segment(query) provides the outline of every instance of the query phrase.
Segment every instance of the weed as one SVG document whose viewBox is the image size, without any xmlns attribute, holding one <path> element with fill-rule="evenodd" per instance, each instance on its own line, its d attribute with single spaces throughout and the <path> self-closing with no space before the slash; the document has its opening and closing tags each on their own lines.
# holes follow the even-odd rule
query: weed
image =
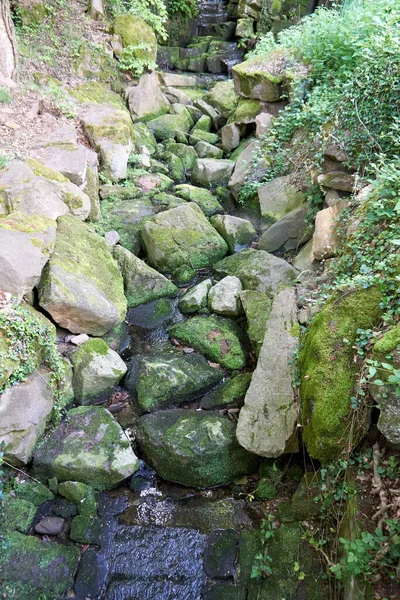
<svg viewBox="0 0 400 600">
<path fill-rule="evenodd" d="M 0 88 L 0 104 L 11 103 L 13 100 L 9 90 L 7 87 L 4 86 Z"/>
</svg>

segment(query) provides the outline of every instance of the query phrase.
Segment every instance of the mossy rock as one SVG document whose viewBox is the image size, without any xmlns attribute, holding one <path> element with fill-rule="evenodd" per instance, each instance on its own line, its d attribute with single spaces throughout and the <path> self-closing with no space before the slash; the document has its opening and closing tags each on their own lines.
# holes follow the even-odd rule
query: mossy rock
<svg viewBox="0 0 400 600">
<path fill-rule="evenodd" d="M 196 145 L 199 141 L 203 141 L 213 145 L 217 143 L 219 138 L 218 134 L 209 132 L 199 129 L 195 126 L 190 135 L 189 141 L 192 145 Z"/>
<path fill-rule="evenodd" d="M 189 114 L 183 112 L 179 114 L 166 114 L 151 120 L 147 122 L 147 126 L 159 142 L 170 140 L 174 140 L 177 136 L 178 132 L 186 134 L 188 133 L 192 124 Z"/>
<path fill-rule="evenodd" d="M 197 154 L 194 148 L 181 143 L 169 142 L 171 143 L 167 143 L 167 150 L 171 152 L 180 158 L 185 169 L 189 170 L 192 169 L 198 158 Z"/>
<path fill-rule="evenodd" d="M 131 14 L 124 14 L 116 17 L 113 23 L 113 32 L 121 37 L 123 48 L 132 48 L 133 56 L 138 59 L 151 62 L 155 62 L 157 54 L 157 40 L 154 32 L 150 26 L 141 18 Z M 140 46 L 145 46 L 144 48 Z"/>
<path fill-rule="evenodd" d="M 272 301 L 266 294 L 259 292 L 250 290 L 246 290 L 240 293 L 240 298 L 247 320 L 248 325 L 247 330 L 248 335 L 256 355 L 258 357 L 264 340 L 267 322 L 272 306 Z"/>
<path fill-rule="evenodd" d="M 68 88 L 69 95 L 82 104 L 87 103 L 105 104 L 110 105 L 118 109 L 126 109 L 125 103 L 119 94 L 116 93 L 111 90 L 104 84 L 94 81 L 88 81 L 74 88 Z"/>
<path fill-rule="evenodd" d="M 29 501 L 19 498 L 15 498 L 7 495 L 3 500 L 2 512 L 0 526 L 0 531 L 9 533 L 13 531 L 17 531 L 24 534 L 28 533 L 32 525 L 36 513 L 37 507 Z"/>
<path fill-rule="evenodd" d="M 132 127 L 133 131 L 132 137 L 136 151 L 140 151 L 144 145 L 148 149 L 151 155 L 155 153 L 156 149 L 156 141 L 153 134 L 147 126 L 143 123 L 134 123 Z"/>
<path fill-rule="evenodd" d="M 174 208 L 180 205 L 185 204 L 186 201 L 179 197 L 169 193 L 162 192 L 153 196 L 151 200 L 154 207 L 157 213 Z"/>
<path fill-rule="evenodd" d="M 257 468 L 258 458 L 241 448 L 236 441 L 234 423 L 218 414 L 177 410 L 170 410 L 143 416 L 140 422 L 139 445 L 147 461 L 163 478 L 185 485 L 197 487 L 207 487 L 224 484 L 246 474 L 252 473 Z"/>
<path fill-rule="evenodd" d="M 241 98 L 232 114 L 230 115 L 227 123 L 246 124 L 255 121 L 255 117 L 263 111 L 264 104 L 260 100 L 252 99 L 247 99 Z"/>
<path fill-rule="evenodd" d="M 223 212 L 223 209 L 221 205 L 215 197 L 209 190 L 186 184 L 182 184 L 174 187 L 174 193 L 188 202 L 193 202 L 199 206 L 205 216 L 209 217 Z"/>
<path fill-rule="evenodd" d="M 29 479 L 20 483 L 19 482 L 15 488 L 15 491 L 17 498 L 22 499 L 31 503 L 36 507 L 38 507 L 42 504 L 54 498 L 53 493 L 44 485 L 37 481 L 29 480 Z"/>
<path fill-rule="evenodd" d="M 369 424 L 369 408 L 360 406 L 354 413 L 352 406 L 352 398 L 359 366 L 354 360 L 354 347 L 357 337 L 357 330 L 372 328 L 378 324 L 382 311 L 380 306 L 381 296 L 379 289 L 373 288 L 354 290 L 335 296 L 314 318 L 305 338 L 304 343 L 299 355 L 299 364 L 301 375 L 301 385 L 300 390 L 304 428 L 303 435 L 310 455 L 323 461 L 335 459 L 356 445 L 367 431 Z"/>
<path fill-rule="evenodd" d="M 16 593 L 15 597 L 19 600 L 39 600 L 43 598 L 57 598 L 64 597 L 73 584 L 80 557 L 80 550 L 72 546 L 67 546 L 47 541 L 42 541 L 36 537 L 23 535 L 17 532 L 6 535 L 3 541 L 3 549 L 0 555 L 0 570 L 2 574 L 2 584 L 0 584 L 0 590 L 9 590 L 10 587 L 14 588 Z"/>
<path fill-rule="evenodd" d="M 230 370 L 242 369 L 245 365 L 247 361 L 248 351 L 248 341 L 243 331 L 238 324 L 231 319 L 212 315 L 208 317 L 196 316 L 185 322 L 176 324 L 169 329 L 170 336 L 182 341 L 204 355 L 211 360 Z"/>
<path fill-rule="evenodd" d="M 97 514 L 96 505 L 96 501 L 91 487 L 81 482 L 70 481 L 66 481 L 59 484 L 58 489 L 58 493 L 77 506 L 78 511 L 80 515 L 90 518 L 94 518 Z"/>
<path fill-rule="evenodd" d="M 233 111 L 238 101 L 238 97 L 234 89 L 234 84 L 232 80 L 217 82 L 210 91 L 203 97 L 204 101 L 220 111 L 223 115 L 228 116 Z"/>
<path fill-rule="evenodd" d="M 230 408 L 241 408 L 244 403 L 244 398 L 251 381 L 252 375 L 251 373 L 246 373 L 242 374 L 239 374 L 223 383 L 214 390 L 205 395 L 202 399 L 200 405 L 203 410 L 210 410 Z"/>
<path fill-rule="evenodd" d="M 308 519 L 313 519 L 321 517 L 321 502 L 320 498 L 321 492 L 321 478 L 319 473 L 309 472 L 304 475 L 297 489 L 292 498 L 292 511 L 294 519 L 301 521 Z"/>
</svg>

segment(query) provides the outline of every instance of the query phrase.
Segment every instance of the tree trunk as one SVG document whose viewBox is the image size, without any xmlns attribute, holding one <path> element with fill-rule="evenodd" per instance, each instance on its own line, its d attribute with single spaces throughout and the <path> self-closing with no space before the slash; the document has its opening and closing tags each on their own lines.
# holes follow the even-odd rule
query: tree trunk
<svg viewBox="0 0 400 600">
<path fill-rule="evenodd" d="M 10 9 L 9 0 L 0 0 L 0 85 L 13 86 L 17 75 L 17 47 L 14 26 L 10 14 Z"/>
</svg>

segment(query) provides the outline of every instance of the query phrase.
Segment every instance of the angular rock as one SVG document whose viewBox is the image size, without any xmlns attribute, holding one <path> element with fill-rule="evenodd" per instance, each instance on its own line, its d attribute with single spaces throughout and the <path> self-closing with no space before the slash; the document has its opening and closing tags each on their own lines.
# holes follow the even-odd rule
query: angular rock
<svg viewBox="0 0 400 600">
<path fill-rule="evenodd" d="M 206 132 L 210 132 L 211 131 L 212 121 L 211 117 L 207 115 L 203 114 L 198 120 L 195 125 L 196 129 L 199 129 Z"/>
<path fill-rule="evenodd" d="M 188 203 L 173 209 L 160 213 L 151 221 L 146 222 L 143 227 L 142 235 L 144 247 L 150 263 L 163 273 L 179 274 L 183 267 L 189 268 L 193 271 L 202 267 L 210 266 L 218 259 L 226 254 L 227 247 L 224 241 L 210 224 L 196 204 Z"/>
<path fill-rule="evenodd" d="M 222 158 L 223 154 L 223 150 L 207 142 L 203 141 L 199 141 L 195 146 L 196 152 L 199 158 L 214 158 L 218 159 Z"/>
<path fill-rule="evenodd" d="M 338 218 L 343 211 L 348 205 L 348 201 L 344 199 L 332 206 L 317 212 L 315 219 L 315 229 L 312 240 L 312 252 L 314 259 L 320 260 L 335 257 L 338 245 L 338 241 L 336 235 L 336 230 L 338 223 Z"/>
<path fill-rule="evenodd" d="M 294 282 L 297 276 L 297 271 L 284 260 L 262 250 L 247 249 L 226 258 L 214 265 L 214 270 L 219 276 L 234 275 L 240 279 L 244 289 L 247 289 L 265 293 L 272 298 L 277 290 L 281 285 L 290 284 Z"/>
<path fill-rule="evenodd" d="M 133 137 L 132 122 L 128 111 L 105 104 L 93 104 L 88 106 L 81 112 L 81 120 L 83 128 L 93 148 L 95 149 L 99 156 L 102 173 L 109 179 L 116 182 L 127 177 L 127 164 L 129 156 L 133 148 Z"/>
<path fill-rule="evenodd" d="M 211 279 L 207 279 L 188 290 L 180 299 L 178 305 L 179 309 L 184 313 L 204 312 L 207 311 L 208 301 L 208 293 L 212 286 L 212 282 Z"/>
<path fill-rule="evenodd" d="M 272 300 L 264 293 L 250 290 L 246 290 L 240 293 L 240 298 L 246 317 L 248 326 L 247 329 L 247 333 L 251 342 L 256 355 L 258 358 L 265 336 L 265 332 L 267 323 L 272 307 Z"/>
<path fill-rule="evenodd" d="M 133 121 L 144 119 L 152 119 L 168 112 L 170 107 L 170 103 L 158 86 L 157 74 L 154 72 L 142 75 L 137 86 L 130 88 L 127 97 L 128 105 Z"/>
<path fill-rule="evenodd" d="M 181 113 L 179 114 L 166 114 L 151 120 L 147 122 L 147 126 L 154 135 L 157 141 L 161 142 L 175 139 L 179 133 L 187 134 L 192 126 L 192 122 L 189 113 Z"/>
<path fill-rule="evenodd" d="M 171 142 L 167 144 L 167 149 L 178 156 L 179 156 L 183 164 L 184 168 L 189 170 L 193 168 L 194 165 L 197 160 L 198 156 L 194 148 L 181 143 Z"/>
<path fill-rule="evenodd" d="M 273 121 L 274 116 L 266 112 L 262 112 L 256 116 L 255 120 L 256 124 L 256 138 L 262 138 L 264 134 L 267 130 L 271 128 Z"/>
<path fill-rule="evenodd" d="M 315 259 L 313 253 L 313 239 L 308 242 L 302 247 L 298 254 L 294 257 L 293 261 L 293 265 L 297 270 L 302 271 L 309 270 L 314 271 L 318 269 L 318 264 Z"/>
<path fill-rule="evenodd" d="M 192 103 L 192 100 L 181 90 L 170 86 L 166 86 L 162 90 L 167 99 L 172 103 L 177 103 L 185 105 L 188 105 Z"/>
<path fill-rule="evenodd" d="M 145 124 L 140 122 L 135 122 L 132 127 L 133 131 L 133 138 L 134 144 L 136 151 L 143 152 L 143 148 L 146 148 L 151 155 L 155 154 L 156 148 L 156 141 L 153 134 L 150 130 Z"/>
<path fill-rule="evenodd" d="M 195 76 L 183 75 L 175 73 L 159 73 L 159 76 L 163 85 L 167 86 L 178 87 L 195 87 L 197 83 Z"/>
<path fill-rule="evenodd" d="M 13 212 L 4 218 L 0 219 L 0 290 L 21 298 L 26 293 L 31 291 L 38 284 L 43 268 L 54 248 L 56 237 L 56 222 L 46 217 L 37 215 L 27 215 L 23 213 Z"/>
<path fill-rule="evenodd" d="M 259 249 L 269 252 L 274 252 L 280 249 L 287 251 L 295 249 L 307 242 L 312 236 L 312 226 L 306 220 L 307 215 L 309 210 L 307 206 L 301 206 L 286 214 L 284 217 L 275 223 L 265 231 L 259 242 Z"/>
<path fill-rule="evenodd" d="M 239 196 L 239 193 L 245 182 L 245 178 L 249 176 L 254 162 L 257 160 L 260 149 L 260 145 L 258 140 L 252 139 L 240 154 L 236 162 L 234 170 L 228 184 L 228 186 L 236 200 Z"/>
<path fill-rule="evenodd" d="M 140 414 L 177 406 L 183 402 L 191 400 L 203 394 L 222 380 L 223 374 L 221 370 L 209 366 L 207 362 L 202 356 L 194 354 L 184 356 L 170 357 L 155 357 L 143 358 L 140 363 L 136 390 L 138 407 Z"/>
<path fill-rule="evenodd" d="M 105 240 L 91 231 L 89 227 L 74 217 L 59 217 L 55 250 L 45 268 L 39 287 L 39 305 L 46 310 L 59 325 L 75 333 L 86 333 L 94 335 L 101 335 L 124 320 L 127 307 L 123 289 L 123 281 Z"/>
<path fill-rule="evenodd" d="M 204 131 L 200 129 L 194 128 L 191 133 L 189 137 L 189 143 L 195 146 L 199 141 L 203 141 L 212 144 L 216 144 L 218 141 L 218 134 Z"/>
<path fill-rule="evenodd" d="M 242 285 L 239 278 L 233 276 L 227 276 L 213 286 L 209 292 L 208 299 L 210 310 L 215 313 L 228 316 L 238 316 L 241 311 L 241 305 L 239 296 L 242 289 Z"/>
<path fill-rule="evenodd" d="M 280 219 L 286 214 L 302 205 L 305 201 L 305 197 L 303 193 L 298 191 L 292 183 L 293 179 L 292 175 L 287 175 L 275 179 L 263 185 L 258 188 L 258 194 L 261 216 L 261 227 L 263 231 Z"/>
<path fill-rule="evenodd" d="M 47 375 L 46 370 L 36 371 L 24 382 L 6 389 L 0 397 L 0 443 L 5 442 L 5 458 L 9 463 L 18 466 L 27 464 L 31 460 L 36 443 L 43 432 L 48 418 L 53 408 L 54 393 L 47 383 Z"/>
<path fill-rule="evenodd" d="M 355 183 L 355 176 L 351 174 L 340 171 L 331 171 L 324 174 L 319 175 L 317 179 L 319 185 L 330 188 L 343 191 L 349 192 L 353 192 Z"/>
<path fill-rule="evenodd" d="M 110 489 L 134 473 L 139 467 L 139 462 L 132 450 L 128 439 L 115 419 L 104 407 L 86 407 L 82 406 L 68 411 L 67 417 L 44 443 L 37 449 L 34 459 L 34 469 L 37 476 L 43 481 L 56 476 L 59 482 L 68 481 L 76 481 L 85 483 L 98 490 Z"/>
<path fill-rule="evenodd" d="M 225 484 L 245 474 L 252 473 L 256 468 L 258 458 L 247 452 L 237 444 L 235 437 L 235 427 L 231 421 L 217 414 L 182 410 L 168 410 L 142 417 L 140 423 L 139 446 L 147 462 L 164 478 L 184 485 L 202 488 Z"/>
<path fill-rule="evenodd" d="M 205 355 L 208 359 L 218 363 L 222 366 L 231 370 L 235 370 L 243 368 L 246 364 L 247 358 L 248 343 L 245 335 L 241 328 L 232 320 L 228 318 L 217 316 L 195 316 L 189 320 L 172 326 L 169 330 L 170 337 L 175 338 L 194 348 L 197 351 Z"/>
<path fill-rule="evenodd" d="M 121 246 L 116 246 L 113 251 L 114 258 L 117 260 L 123 276 L 125 295 L 127 299 L 128 308 L 132 308 L 159 298 L 175 296 L 178 294 L 178 289 L 171 281 Z"/>
<path fill-rule="evenodd" d="M 93 338 L 81 345 L 71 356 L 71 360 L 73 367 L 73 387 L 75 400 L 78 404 L 85 405 L 100 403 L 108 397 L 122 378 L 128 368 L 116 352 L 109 348 L 105 342 L 101 339 Z"/>
<path fill-rule="evenodd" d="M 238 100 L 238 97 L 234 89 L 234 82 L 231 80 L 217 82 L 210 91 L 203 97 L 203 101 L 215 108 L 222 114 L 227 117 L 234 109 Z"/>
<path fill-rule="evenodd" d="M 82 186 L 86 180 L 87 162 L 87 148 L 80 144 L 54 144 L 40 148 L 33 157 L 37 159 L 44 165 L 49 168 L 59 172 L 77 186 Z"/>
<path fill-rule="evenodd" d="M 192 173 L 192 183 L 205 187 L 209 187 L 227 184 L 235 167 L 235 163 L 232 161 L 224 159 L 199 159 L 194 166 Z"/>
<path fill-rule="evenodd" d="M 266 328 L 266 332 L 256 369 L 253 374 L 251 383 L 245 398 L 245 403 L 239 415 L 237 430 L 237 439 L 242 446 L 258 455 L 269 457 L 277 457 L 284 453 L 288 443 L 293 436 L 298 415 L 298 409 L 296 405 L 294 391 L 292 387 L 292 377 L 290 362 L 293 352 L 298 345 L 298 333 L 296 293 L 294 288 L 286 288 L 276 294 Z"/>
<path fill-rule="evenodd" d="M 234 530 L 216 530 L 212 532 L 207 541 L 207 545 L 205 549 L 204 564 L 204 569 L 208 577 L 219 579 L 226 579 L 233 578 L 235 574 L 235 567 L 237 551 L 237 538 Z"/>
<path fill-rule="evenodd" d="M 217 215 L 210 219 L 211 224 L 215 227 L 218 232 L 224 239 L 228 245 L 229 252 L 232 253 L 239 252 L 250 245 L 256 238 L 256 231 L 251 222 L 247 220 L 229 215 Z"/>
<path fill-rule="evenodd" d="M 239 146 L 240 142 L 241 135 L 241 131 L 239 127 L 236 123 L 226 124 L 220 131 L 221 137 L 222 147 L 225 152 L 230 152 Z"/>
<path fill-rule="evenodd" d="M 354 361 L 354 347 L 357 336 L 357 329 L 372 329 L 379 320 L 381 313 L 381 293 L 378 288 L 372 287 L 367 289 L 359 289 L 332 299 L 314 318 L 304 340 L 304 344 L 299 354 L 299 365 L 301 376 L 300 396 L 302 405 L 303 435 L 310 457 L 324 461 L 336 459 L 343 453 L 354 447 L 367 431 L 369 426 L 370 407 L 358 407 L 357 418 L 353 419 L 352 398 L 359 366 Z"/>
<path fill-rule="evenodd" d="M 198 205 L 204 214 L 208 217 L 223 212 L 223 208 L 214 195 L 209 190 L 191 185 L 187 184 L 182 184 L 175 187 L 174 192 L 176 195 L 184 199 L 188 202 L 193 202 Z"/>
<path fill-rule="evenodd" d="M 252 375 L 250 372 L 237 375 L 231 379 L 229 379 L 203 397 L 199 406 L 204 410 L 209 410 L 235 408 L 241 408 L 243 405 L 246 393 L 251 381 Z"/>
</svg>

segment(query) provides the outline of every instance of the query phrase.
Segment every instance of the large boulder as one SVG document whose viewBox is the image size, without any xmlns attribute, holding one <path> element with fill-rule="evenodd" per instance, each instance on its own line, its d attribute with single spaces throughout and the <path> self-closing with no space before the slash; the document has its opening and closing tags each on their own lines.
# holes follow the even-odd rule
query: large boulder
<svg viewBox="0 0 400 600">
<path fill-rule="evenodd" d="M 119 35 L 124 49 L 128 47 L 131 51 L 134 58 L 152 63 L 155 62 L 157 54 L 157 41 L 156 36 L 152 28 L 141 18 L 135 15 L 129 14 L 123 14 L 116 17 L 112 26 L 114 34 Z"/>
<path fill-rule="evenodd" d="M 31 152 L 31 156 L 35 159 L 39 160 L 43 165 L 60 173 L 70 181 L 76 185 L 81 186 L 85 183 L 86 179 L 88 156 L 88 149 L 81 144 L 58 142 L 60 143 L 51 142 L 49 143 L 43 143 L 39 148 L 35 148 L 35 153 Z"/>
<path fill-rule="evenodd" d="M 155 118 L 169 111 L 170 103 L 160 89 L 157 77 L 155 73 L 145 73 L 140 79 L 137 86 L 130 88 L 127 94 L 127 99 L 130 112 L 133 120 L 146 120 Z"/>
<path fill-rule="evenodd" d="M 225 242 L 210 224 L 197 205 L 193 203 L 188 203 L 176 208 L 160 213 L 152 221 L 148 221 L 143 225 L 142 237 L 145 250 L 150 263 L 163 273 L 171 273 L 179 279 L 183 269 L 190 270 L 193 275 L 195 269 L 210 266 L 225 255 L 227 251 L 227 246 Z"/>
<path fill-rule="evenodd" d="M 164 297 L 176 296 L 178 293 L 178 288 L 168 279 L 163 275 L 159 273 L 126 249 L 121 246 L 116 246 L 113 250 L 114 257 L 118 262 L 124 281 L 124 289 L 129 309 L 130 308 Z"/>
<path fill-rule="evenodd" d="M 170 336 L 179 340 L 192 347 L 197 351 L 202 353 L 209 359 L 228 369 L 233 370 L 242 369 L 245 365 L 247 361 L 248 351 L 248 342 L 246 337 L 239 325 L 229 318 L 217 316 L 196 316 L 186 321 L 172 326 L 169 330 Z"/>
<path fill-rule="evenodd" d="M 335 297 L 315 316 L 305 338 L 304 343 L 299 355 L 299 365 L 301 377 L 300 393 L 302 406 L 303 435 L 310 457 L 324 461 L 334 459 L 353 448 L 368 430 L 370 409 L 366 406 L 354 406 L 353 396 L 359 365 L 354 360 L 354 346 L 358 335 L 357 330 L 373 328 L 379 321 L 381 313 L 381 294 L 378 288 L 353 290 Z"/>
<path fill-rule="evenodd" d="M 290 363 L 293 353 L 298 346 L 299 327 L 297 321 L 296 293 L 294 288 L 286 288 L 277 293 L 274 299 L 266 327 L 266 333 L 253 377 L 245 398 L 244 406 L 240 411 L 237 429 L 237 438 L 240 444 L 248 450 L 262 456 L 269 457 L 277 457 L 284 453 L 286 448 L 294 433 L 298 410 L 295 400 Z"/>
<path fill-rule="evenodd" d="M 79 187 L 72 183 L 58 171 L 51 169 L 34 159 L 28 159 L 24 162 L 16 160 L 11 162 L 7 168 L 0 172 L 0 198 L 4 198 L 7 212 L 19 211 L 28 215 L 39 215 L 54 220 L 62 215 L 70 213 L 80 219 L 84 220 L 88 217 L 91 207 L 90 199 Z"/>
<path fill-rule="evenodd" d="M 306 220 L 309 210 L 307 206 L 300 206 L 287 214 L 281 219 L 275 223 L 265 231 L 259 242 L 259 249 L 269 252 L 274 252 L 280 250 L 287 251 L 295 249 L 304 244 L 311 239 L 312 233 L 312 226 Z"/>
<path fill-rule="evenodd" d="M 245 219 L 229 215 L 215 215 L 210 220 L 211 224 L 215 227 L 219 234 L 223 237 L 227 244 L 230 253 L 239 252 L 250 245 L 256 238 L 256 231 L 251 222 Z"/>
<path fill-rule="evenodd" d="M 122 277 L 111 255 L 110 250 L 105 240 L 91 231 L 89 227 L 74 217 L 59 217 L 55 249 L 44 271 L 39 286 L 39 305 L 46 310 L 59 325 L 68 329 L 74 333 L 88 333 L 94 335 L 102 335 L 124 320 L 127 306 L 124 294 Z"/>
<path fill-rule="evenodd" d="M 93 103 L 85 106 L 80 115 L 83 128 L 92 146 L 98 154 L 102 171 L 105 177 L 113 181 L 118 181 L 127 177 L 127 164 L 129 156 L 133 148 L 133 136 L 132 121 L 128 111 L 111 105 Z"/>
<path fill-rule="evenodd" d="M 185 485 L 196 487 L 208 487 L 225 484 L 243 475 L 252 473 L 257 467 L 257 457 L 247 452 L 238 445 L 235 436 L 235 427 L 232 422 L 216 413 L 179 410 L 168 410 L 142 417 L 140 423 L 139 446 L 146 460 L 163 478 Z"/>
<path fill-rule="evenodd" d="M 67 417 L 52 434 L 36 451 L 34 458 L 34 470 L 37 477 L 45 481 L 56 476 L 59 482 L 68 481 L 76 481 L 88 484 L 97 490 L 110 489 L 139 469 L 139 462 L 134 453 L 127 438 L 120 426 L 114 418 L 104 407 L 82 406 L 68 411 Z"/>
<path fill-rule="evenodd" d="M 140 414 L 157 410 L 177 406 L 183 402 L 196 398 L 222 380 L 224 374 L 221 370 L 211 367 L 202 356 L 194 354 L 183 356 L 170 356 L 163 357 L 159 356 L 143 358 L 140 362 L 136 388 L 137 401 Z"/>
<path fill-rule="evenodd" d="M 263 231 L 285 216 L 288 213 L 302 205 L 305 201 L 305 195 L 297 189 L 294 184 L 292 175 L 278 177 L 262 186 L 257 189 L 260 208 L 261 218 L 261 227 Z"/>
<path fill-rule="evenodd" d="M 214 265 L 214 270 L 219 276 L 234 275 L 240 279 L 244 289 L 253 290 L 265 293 L 269 296 L 273 297 L 278 288 L 282 285 L 293 283 L 297 276 L 297 271 L 284 260 L 262 250 L 246 249 L 240 252 L 225 258 Z"/>
<path fill-rule="evenodd" d="M 215 108 L 220 111 L 220 113 L 227 117 L 234 109 L 238 101 L 238 97 L 234 89 L 234 84 L 232 80 L 217 82 L 210 91 L 203 98 L 204 101 Z"/>
<path fill-rule="evenodd" d="M 107 346 L 107 344 L 101 339 L 93 338 L 82 344 L 71 356 L 71 360 L 73 367 L 73 379 L 72 381 L 75 401 L 79 404 L 85 405 L 99 403 L 103 401 L 109 396 L 126 372 L 127 368 L 125 364 L 116 352 Z"/>
<path fill-rule="evenodd" d="M 175 139 L 178 134 L 187 134 L 189 131 L 193 123 L 188 112 L 182 112 L 179 114 L 166 114 L 153 119 L 147 122 L 147 125 L 154 135 L 157 141 L 161 142 Z"/>
<path fill-rule="evenodd" d="M 45 370 L 39 370 L 31 374 L 25 382 L 9 387 L 0 396 L 0 443 L 5 442 L 5 459 L 10 463 L 17 466 L 27 464 L 32 458 L 34 449 L 38 439 L 43 432 L 48 418 L 53 408 L 54 392 L 52 388 L 48 386 L 48 375 Z"/>
<path fill-rule="evenodd" d="M 338 202 L 334 205 L 317 212 L 315 219 L 315 229 L 312 240 L 312 253 L 315 260 L 321 260 L 334 257 L 337 251 L 338 243 L 336 232 L 338 224 L 338 218 L 343 211 L 348 205 L 348 201 L 344 199 Z"/>
<path fill-rule="evenodd" d="M 56 237 L 56 223 L 51 219 L 38 215 L 27 215 L 23 213 L 15 212 L 0 220 L 0 290 L 15 295 L 20 298 L 26 293 L 31 291 L 38 283 L 43 269 L 49 258 L 54 248 Z"/>
<path fill-rule="evenodd" d="M 205 187 L 213 187 L 227 184 L 235 167 L 235 163 L 233 161 L 225 159 L 199 159 L 194 166 L 192 173 L 192 183 Z"/>
</svg>

